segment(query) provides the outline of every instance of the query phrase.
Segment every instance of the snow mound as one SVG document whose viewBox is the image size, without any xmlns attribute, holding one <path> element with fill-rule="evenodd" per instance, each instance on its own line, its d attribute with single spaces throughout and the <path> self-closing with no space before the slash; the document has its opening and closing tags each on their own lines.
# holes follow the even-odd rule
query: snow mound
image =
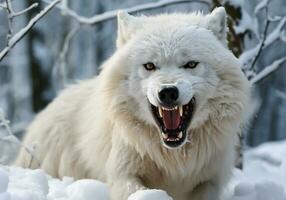
<svg viewBox="0 0 286 200">
<path fill-rule="evenodd" d="M 74 181 L 73 178 L 65 177 L 61 180 L 52 178 L 39 169 L 36 170 L 24 169 L 16 167 L 10 167 L 0 166 L 0 200 L 110 200 L 108 188 L 105 184 L 95 180 L 82 180 Z"/>
<path fill-rule="evenodd" d="M 95 180 L 89 180 L 85 179 L 76 181 L 73 178 L 65 177 L 61 180 L 53 178 L 40 169 L 34 170 L 11 167 L 0 165 L 0 200 L 111 200 L 109 190 L 106 184 L 100 182 Z M 244 170 L 242 171 L 235 169 L 233 172 L 234 176 L 228 188 L 228 200 L 286 200 L 286 160 L 285 156 L 286 148 L 286 141 L 282 142 L 268 143 L 249 150 L 245 153 Z M 128 200 L 173 200 L 165 191 L 153 189 L 151 190 L 140 190 L 129 196 Z"/>
<path fill-rule="evenodd" d="M 128 200 L 173 200 L 165 191 L 161 190 L 157 190 L 153 189 L 154 190 L 140 190 L 136 192 L 129 196 Z"/>
<path fill-rule="evenodd" d="M 69 200 L 80 200 L 78 199 L 94 200 L 94 198 L 101 200 L 108 200 L 110 199 L 108 189 L 106 185 L 105 184 L 95 180 L 79 180 L 70 185 L 66 188 L 66 192 Z"/>
<path fill-rule="evenodd" d="M 245 154 L 244 164 L 245 164 L 243 171 L 238 170 L 234 170 L 234 176 L 230 184 L 231 193 L 232 195 L 231 200 L 286 200 L 286 161 L 285 157 L 286 147 L 286 140 L 281 142 L 270 142 L 262 145 L 256 148 L 248 150 Z"/>
</svg>

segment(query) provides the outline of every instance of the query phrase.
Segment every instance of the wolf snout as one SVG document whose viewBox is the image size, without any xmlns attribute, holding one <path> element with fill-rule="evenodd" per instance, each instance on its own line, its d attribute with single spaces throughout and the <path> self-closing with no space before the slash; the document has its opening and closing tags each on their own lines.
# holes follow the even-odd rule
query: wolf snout
<svg viewBox="0 0 286 200">
<path fill-rule="evenodd" d="M 177 104 L 179 96 L 179 89 L 175 86 L 167 86 L 169 87 L 164 87 L 158 92 L 158 96 L 161 104 L 168 107 L 172 107 Z"/>
</svg>

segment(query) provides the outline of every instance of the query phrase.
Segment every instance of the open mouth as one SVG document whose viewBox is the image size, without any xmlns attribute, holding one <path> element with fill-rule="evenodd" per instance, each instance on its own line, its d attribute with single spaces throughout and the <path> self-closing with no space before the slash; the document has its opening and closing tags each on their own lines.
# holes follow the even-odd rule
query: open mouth
<svg viewBox="0 0 286 200">
<path fill-rule="evenodd" d="M 151 107 L 154 118 L 158 125 L 161 130 L 163 144 L 169 148 L 177 148 L 181 146 L 186 142 L 187 138 L 187 133 L 186 131 L 191 121 L 193 114 L 195 106 L 195 98 L 193 97 L 188 104 L 182 105 L 178 105 L 171 107 L 167 107 L 161 106 L 157 107 L 151 104 Z"/>
</svg>

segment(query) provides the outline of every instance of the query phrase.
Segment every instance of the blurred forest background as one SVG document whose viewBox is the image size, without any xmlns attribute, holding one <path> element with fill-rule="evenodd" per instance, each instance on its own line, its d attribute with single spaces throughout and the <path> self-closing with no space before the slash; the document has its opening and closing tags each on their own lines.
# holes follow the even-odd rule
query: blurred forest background
<svg viewBox="0 0 286 200">
<path fill-rule="evenodd" d="M 229 47 L 240 60 L 243 70 L 253 84 L 254 90 L 253 107 L 255 114 L 249 123 L 249 128 L 245 132 L 246 143 L 251 147 L 270 140 L 280 140 L 286 138 L 286 30 L 286 0 L 280 0 L 184 0 L 143 0 L 63 0 L 58 2 L 15 46 L 0 62 L 0 108 L 2 113 L 10 122 L 11 132 L 20 137 L 27 126 L 36 114 L 46 107 L 67 84 L 75 83 L 79 80 L 90 78 L 99 73 L 98 67 L 111 55 L 115 48 L 115 42 L 117 25 L 113 10 L 129 8 L 133 15 L 144 14 L 148 15 L 169 12 L 190 12 L 199 10 L 207 14 L 216 6 L 225 6 L 229 17 Z M 29 20 L 50 4 L 53 0 L 11 0 L 14 11 L 20 11 L 36 3 L 29 11 L 13 18 L 12 25 L 13 31 L 12 36 L 28 24 Z M 6 47 L 9 33 L 9 20 L 7 11 L 6 0 L 0 0 L 0 51 Z M 5 135 L 5 126 L 1 126 L 0 134 Z"/>
</svg>

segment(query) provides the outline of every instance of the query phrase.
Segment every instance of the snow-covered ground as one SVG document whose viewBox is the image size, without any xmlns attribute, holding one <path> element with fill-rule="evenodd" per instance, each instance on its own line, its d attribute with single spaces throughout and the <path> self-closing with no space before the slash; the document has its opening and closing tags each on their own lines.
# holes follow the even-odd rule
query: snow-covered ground
<svg viewBox="0 0 286 200">
<path fill-rule="evenodd" d="M 73 178 L 66 177 L 61 180 L 52 178 L 41 170 L 29 170 L 20 168 L 4 166 L 0 166 L 0 200 L 110 200 L 109 190 L 106 184 L 100 182 L 95 180 L 82 180 L 74 181 Z M 279 142 L 267 143 L 256 148 L 246 151 L 245 156 L 245 162 L 244 171 L 234 170 L 234 177 L 231 182 L 228 189 L 230 196 L 230 200 L 286 200 L 286 141 Z M 173 200 L 164 191 L 158 190 L 149 190 L 147 191 L 139 191 L 131 195 L 128 200 Z"/>
</svg>

